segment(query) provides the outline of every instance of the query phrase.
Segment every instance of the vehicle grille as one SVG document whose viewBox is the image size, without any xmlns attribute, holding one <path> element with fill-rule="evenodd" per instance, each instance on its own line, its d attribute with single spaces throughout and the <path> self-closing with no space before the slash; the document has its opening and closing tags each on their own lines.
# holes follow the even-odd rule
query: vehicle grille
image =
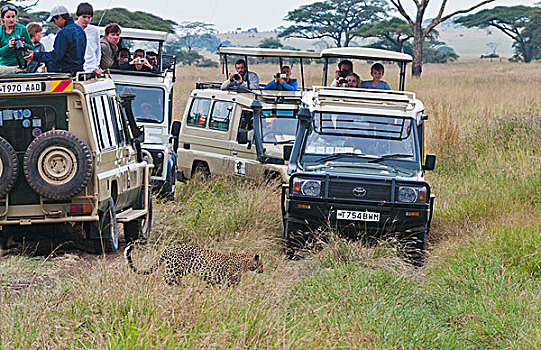
<svg viewBox="0 0 541 350">
<path fill-rule="evenodd" d="M 338 179 L 330 179 L 328 195 L 330 199 L 348 199 L 361 200 L 384 201 L 391 202 L 391 192 L 392 186 L 391 182 L 370 182 L 354 180 Z M 362 196 L 358 196 L 354 195 L 354 188 L 362 188 L 367 192 Z"/>
</svg>

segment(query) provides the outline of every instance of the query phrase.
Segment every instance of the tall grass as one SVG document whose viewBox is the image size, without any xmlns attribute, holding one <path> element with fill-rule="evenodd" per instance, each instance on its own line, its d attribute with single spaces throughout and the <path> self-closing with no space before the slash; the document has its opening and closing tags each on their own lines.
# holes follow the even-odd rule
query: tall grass
<svg viewBox="0 0 541 350">
<path fill-rule="evenodd" d="M 301 261 L 286 261 L 281 251 L 280 195 L 275 189 L 239 179 L 217 178 L 201 183 L 195 181 L 179 184 L 175 203 L 157 203 L 151 245 L 135 248 L 134 259 L 139 269 L 150 266 L 166 246 L 176 242 L 189 243 L 223 252 L 260 252 L 266 265 L 264 274 L 245 274 L 240 285 L 232 287 L 210 287 L 194 276 L 186 277 L 181 286 L 171 287 L 162 283 L 160 275 L 138 276 L 127 270 L 120 253 L 99 257 L 74 252 L 45 258 L 22 255 L 3 257 L 0 261 L 0 349 L 41 348 L 55 349 L 148 348 L 167 349 L 190 348 L 318 349 L 327 348 L 396 349 L 540 349 L 541 265 L 541 102 L 541 65 L 464 61 L 443 66 L 426 64 L 422 79 L 407 83 L 427 107 L 427 151 L 438 155 L 437 170 L 426 174 L 437 199 L 426 267 L 417 269 L 405 264 L 385 241 L 373 247 L 334 238 Z M 180 69 L 177 90 L 177 109 L 200 74 L 202 80 L 220 80 L 219 71 Z M 315 78 L 321 67 L 308 67 L 307 75 Z M 275 68 L 264 66 L 260 78 Z"/>
</svg>

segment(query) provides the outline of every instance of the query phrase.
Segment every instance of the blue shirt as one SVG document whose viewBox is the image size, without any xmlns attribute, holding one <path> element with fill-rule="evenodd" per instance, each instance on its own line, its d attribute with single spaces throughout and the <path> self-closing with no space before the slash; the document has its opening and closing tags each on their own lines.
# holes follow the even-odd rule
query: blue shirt
<svg viewBox="0 0 541 350">
<path fill-rule="evenodd" d="M 372 85 L 372 80 L 368 81 L 362 81 L 361 84 L 361 88 L 370 89 L 388 90 L 392 90 L 390 86 L 387 82 L 383 81 L 381 81 L 375 86 Z"/>
<path fill-rule="evenodd" d="M 83 29 L 75 23 L 71 16 L 65 22 L 61 29 L 57 34 L 54 42 L 53 51 L 47 52 L 34 52 L 34 59 L 38 62 L 45 62 L 48 72 L 52 72 L 69 73 L 73 74 L 79 71 L 83 71 L 84 58 L 86 47 L 86 35 Z"/>
<path fill-rule="evenodd" d="M 298 84 L 296 79 L 290 78 L 288 83 L 284 80 L 282 84 L 273 80 L 266 85 L 264 89 L 267 90 L 280 90 L 293 91 L 297 91 L 298 89 Z"/>
</svg>

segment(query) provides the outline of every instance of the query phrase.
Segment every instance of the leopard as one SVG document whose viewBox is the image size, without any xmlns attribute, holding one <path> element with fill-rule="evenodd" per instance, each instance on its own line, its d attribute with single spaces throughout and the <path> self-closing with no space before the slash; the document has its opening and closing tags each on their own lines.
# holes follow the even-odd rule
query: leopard
<svg viewBox="0 0 541 350">
<path fill-rule="evenodd" d="M 198 275 L 209 284 L 226 284 L 229 286 L 238 284 L 241 280 L 242 274 L 248 271 L 254 271 L 258 273 L 264 272 L 263 263 L 259 254 L 235 253 L 224 254 L 198 247 L 186 244 L 178 244 L 166 248 L 160 256 L 158 261 L 151 266 L 148 270 L 138 270 L 134 265 L 131 255 L 134 245 L 130 244 L 125 248 L 124 255 L 128 267 L 137 274 L 142 275 L 149 275 L 155 272 L 161 265 L 165 263 L 165 268 L 163 276 L 163 281 L 169 285 L 177 285 L 181 283 L 182 278 L 189 274 L 193 274 Z"/>
</svg>

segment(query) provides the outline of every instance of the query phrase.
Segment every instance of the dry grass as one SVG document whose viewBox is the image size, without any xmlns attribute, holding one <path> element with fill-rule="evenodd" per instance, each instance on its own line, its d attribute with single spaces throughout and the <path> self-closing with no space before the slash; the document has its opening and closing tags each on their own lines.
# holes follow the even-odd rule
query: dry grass
<svg viewBox="0 0 541 350">
<path fill-rule="evenodd" d="M 168 287 L 161 282 L 160 275 L 138 276 L 128 271 L 120 253 L 98 258 L 74 253 L 51 258 L 3 257 L 0 263 L 0 349 L 38 348 L 160 348 L 195 348 L 199 349 L 246 348 L 268 349 L 311 348 L 538 348 L 541 262 L 538 219 L 541 215 L 541 107 L 539 97 L 541 89 L 541 64 L 530 65 L 468 61 L 443 66 L 426 64 L 422 80 L 410 81 L 409 86 L 428 107 L 427 152 L 438 153 L 438 170 L 427 174 L 437 199 L 427 268 L 416 270 L 403 264 L 385 243 L 374 248 L 335 239 L 302 261 L 286 261 L 281 251 L 281 224 L 278 191 L 238 179 L 216 179 L 204 184 L 192 182 L 178 185 L 176 203 L 158 203 L 153 228 L 154 245 L 138 248 L 133 255 L 138 267 L 150 266 L 165 246 L 177 242 L 190 243 L 224 252 L 260 252 L 267 268 L 262 275 L 247 273 L 238 287 L 209 287 L 197 278 L 187 278 L 182 286 Z M 180 68 L 176 85 L 175 115 L 180 115 L 187 95 L 197 79 L 221 81 L 218 69 Z M 274 66 L 256 66 L 262 81 L 274 74 Z M 322 66 L 307 67 L 308 81 L 315 81 Z M 386 75 L 391 76 L 394 68 L 389 67 Z"/>
</svg>

